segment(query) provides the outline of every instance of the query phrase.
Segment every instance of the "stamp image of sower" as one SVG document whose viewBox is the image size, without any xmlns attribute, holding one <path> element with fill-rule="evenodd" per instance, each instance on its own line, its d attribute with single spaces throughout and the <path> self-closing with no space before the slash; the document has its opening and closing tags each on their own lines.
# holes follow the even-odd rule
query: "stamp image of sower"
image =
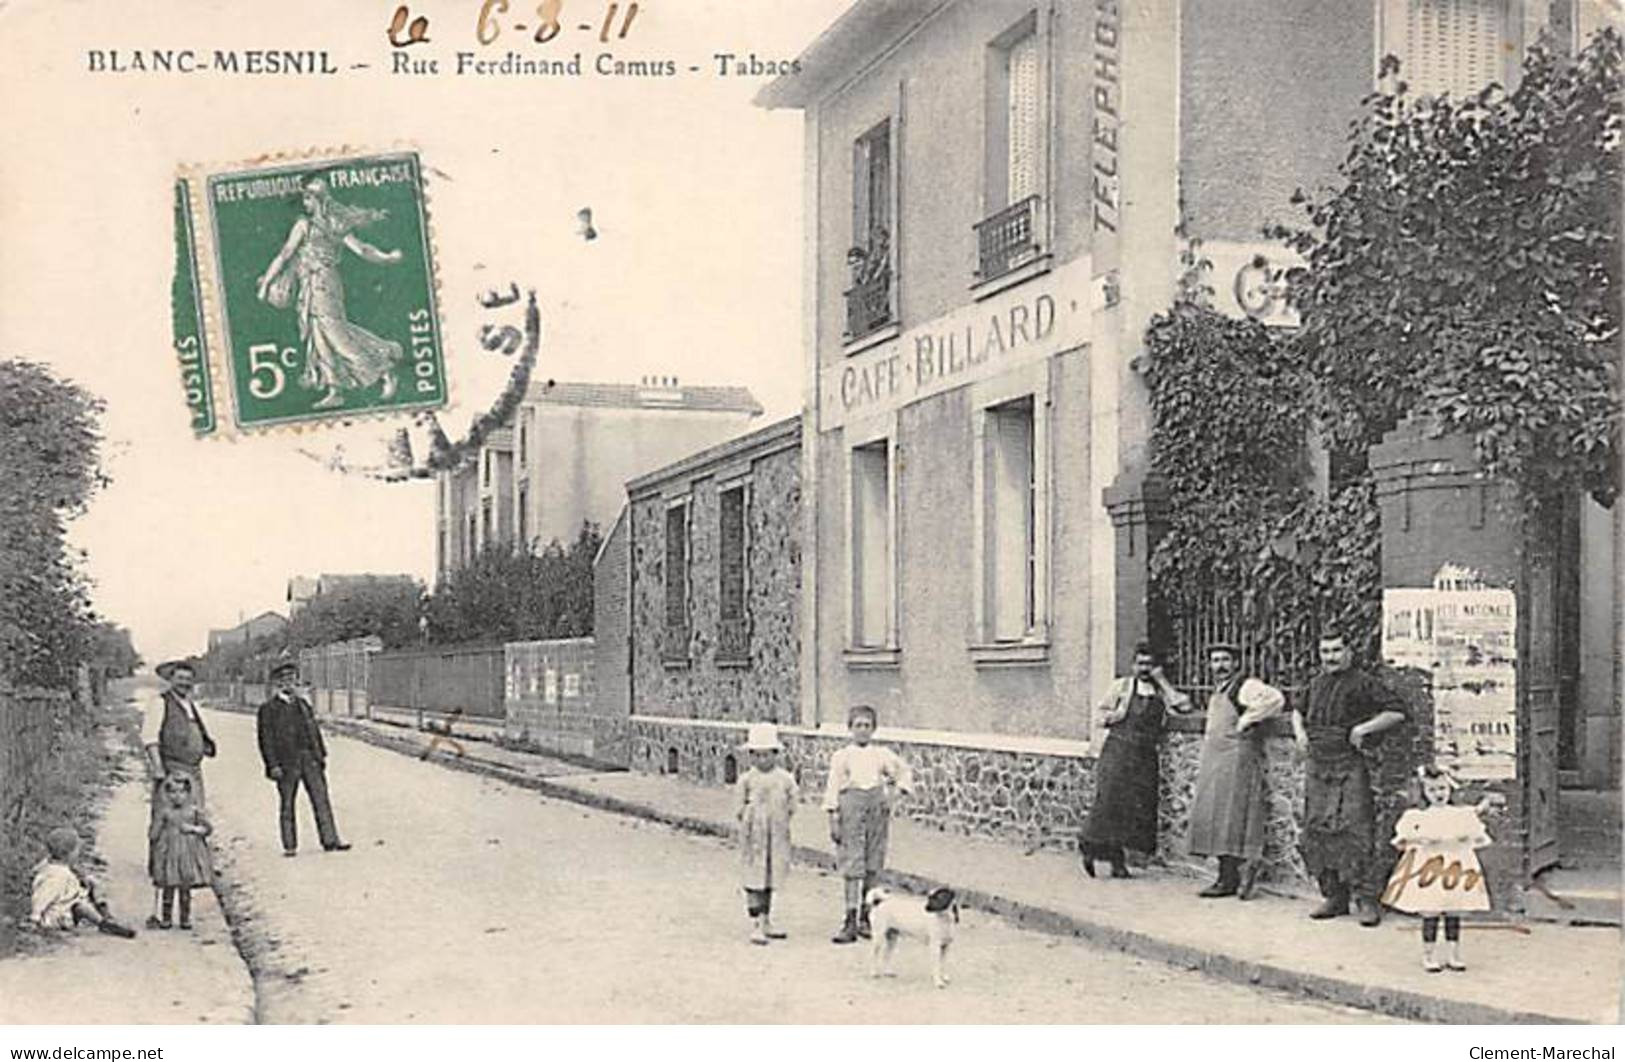
<svg viewBox="0 0 1625 1062">
<path fill-rule="evenodd" d="M 209 172 L 187 182 L 199 204 L 195 257 L 211 309 L 208 339 L 222 360 L 238 429 L 438 408 L 446 403 L 446 376 L 422 168 L 415 152 L 308 159 Z"/>
</svg>

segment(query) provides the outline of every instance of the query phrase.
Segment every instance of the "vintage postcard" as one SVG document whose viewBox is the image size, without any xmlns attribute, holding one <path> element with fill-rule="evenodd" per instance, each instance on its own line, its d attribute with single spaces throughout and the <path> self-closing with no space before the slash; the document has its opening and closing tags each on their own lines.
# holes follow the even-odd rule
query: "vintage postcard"
<svg viewBox="0 0 1625 1062">
<path fill-rule="evenodd" d="M 1453 1032 L 1473 1059 L 1611 1058 L 1621 1010 L 1620 281 L 1625 12 L 1615 0 L 749 0 L 0 0 L 0 671 L 0 1048 L 36 1049 L 27 1025 L 308 1026 L 687 1025 L 1574 1025 L 1526 1042 Z M 422 1057 L 487 1041 L 415 1039 L 395 1030 L 387 1048 Z M 233 1042 L 284 1053 L 294 1043 L 259 1030 Z"/>
</svg>

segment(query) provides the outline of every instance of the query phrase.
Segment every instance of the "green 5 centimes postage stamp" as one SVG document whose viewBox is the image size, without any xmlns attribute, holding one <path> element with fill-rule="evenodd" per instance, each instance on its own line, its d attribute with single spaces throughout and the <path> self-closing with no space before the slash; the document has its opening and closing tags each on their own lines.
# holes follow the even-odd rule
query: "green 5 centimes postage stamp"
<svg viewBox="0 0 1625 1062">
<path fill-rule="evenodd" d="M 440 407 L 446 402 L 446 375 L 422 168 L 415 152 L 313 159 L 209 172 L 200 186 L 207 214 L 209 283 L 217 313 L 217 347 L 226 366 L 237 427 L 250 428 Z"/>
<path fill-rule="evenodd" d="M 180 368 L 182 385 L 191 418 L 191 428 L 198 436 L 214 432 L 216 425 L 205 324 L 194 256 L 195 245 L 188 183 L 182 178 L 176 182 L 174 214 L 176 261 L 172 285 L 173 342 Z"/>
</svg>

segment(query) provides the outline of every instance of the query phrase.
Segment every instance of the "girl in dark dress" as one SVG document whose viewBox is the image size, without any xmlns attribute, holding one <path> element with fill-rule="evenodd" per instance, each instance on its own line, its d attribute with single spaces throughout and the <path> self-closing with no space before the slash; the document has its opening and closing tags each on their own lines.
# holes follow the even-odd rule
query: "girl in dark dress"
<svg viewBox="0 0 1625 1062">
<path fill-rule="evenodd" d="M 180 929 L 191 929 L 191 890 L 210 885 L 213 876 L 212 861 L 206 839 L 212 828 L 194 802 L 191 777 L 174 772 L 163 781 L 163 805 L 155 812 L 149 832 L 149 873 L 155 886 L 161 889 L 162 915 L 157 927 L 168 930 L 173 925 L 172 914 L 178 893 Z"/>
<path fill-rule="evenodd" d="M 1080 850 L 1084 871 L 1093 878 L 1095 859 L 1110 860 L 1113 878 L 1129 878 L 1124 849 L 1153 852 L 1156 845 L 1159 789 L 1158 742 L 1167 710 L 1182 712 L 1189 707 L 1189 697 L 1175 689 L 1164 675 L 1152 645 L 1142 642 L 1136 648 L 1133 676 L 1115 680 L 1100 721 L 1110 729 L 1096 767 L 1096 798 L 1080 835 Z"/>
</svg>

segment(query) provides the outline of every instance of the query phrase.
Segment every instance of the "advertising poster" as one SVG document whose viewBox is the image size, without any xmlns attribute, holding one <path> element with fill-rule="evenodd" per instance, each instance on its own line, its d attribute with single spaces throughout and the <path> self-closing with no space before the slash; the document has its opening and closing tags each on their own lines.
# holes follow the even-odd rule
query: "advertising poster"
<svg viewBox="0 0 1625 1062">
<path fill-rule="evenodd" d="M 1432 588 L 1393 588 L 1383 591 L 1383 657 L 1390 666 L 1420 668 L 1431 672 L 1434 703 L 1435 752 L 1438 764 L 1452 768 L 1461 780 L 1505 780 L 1516 776 L 1517 744 L 1516 600 L 1513 590 L 1484 587 L 1477 580 L 1442 569 Z"/>
</svg>

